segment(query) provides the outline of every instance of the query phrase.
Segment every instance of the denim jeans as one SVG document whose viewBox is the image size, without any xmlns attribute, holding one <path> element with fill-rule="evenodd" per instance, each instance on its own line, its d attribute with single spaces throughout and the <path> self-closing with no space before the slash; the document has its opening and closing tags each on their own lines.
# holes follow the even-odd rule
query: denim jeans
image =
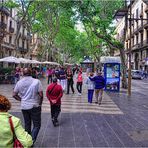
<svg viewBox="0 0 148 148">
<path fill-rule="evenodd" d="M 79 93 L 83 92 L 82 91 L 82 82 L 77 82 L 77 85 L 76 86 Z"/>
<path fill-rule="evenodd" d="M 92 103 L 93 96 L 94 90 L 88 90 L 88 102 L 91 103 Z"/>
<path fill-rule="evenodd" d="M 34 107 L 34 108 L 27 110 L 22 110 L 23 115 L 25 124 L 25 129 L 31 136 L 32 134 L 33 143 L 36 141 L 37 137 L 38 134 L 41 126 L 41 107 Z M 33 121 L 33 127 L 31 132 L 31 125 Z"/>
</svg>

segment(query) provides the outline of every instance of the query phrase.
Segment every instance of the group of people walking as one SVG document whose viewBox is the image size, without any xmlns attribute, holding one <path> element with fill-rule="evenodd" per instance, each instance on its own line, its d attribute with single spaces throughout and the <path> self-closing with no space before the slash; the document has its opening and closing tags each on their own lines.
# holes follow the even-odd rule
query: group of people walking
<svg viewBox="0 0 148 148">
<path fill-rule="evenodd" d="M 41 108 L 43 101 L 43 87 L 40 80 L 32 77 L 32 71 L 28 68 L 24 68 L 23 73 L 24 77 L 17 82 L 14 88 L 13 95 L 13 97 L 17 100 L 21 102 L 21 110 L 23 115 L 25 126 L 25 131 L 22 126 L 19 119 L 13 116 L 6 112 L 10 109 L 11 105 L 8 99 L 4 96 L 0 95 L 0 116 L 2 124 L 0 126 L 1 131 L 0 133 L 0 137 L 2 137 L 0 140 L 0 147 L 7 147 L 12 146 L 13 140 L 14 135 L 12 133 L 10 129 L 9 120 L 11 118 L 14 125 L 15 134 L 20 141 L 24 147 L 33 146 L 37 138 L 41 125 Z M 73 70 L 69 68 L 65 71 L 63 67 L 62 66 L 60 70 L 51 71 L 52 75 L 51 79 L 48 80 L 50 84 L 48 86 L 46 92 L 46 96 L 48 99 L 50 103 L 51 109 L 51 119 L 53 123 L 54 126 L 59 126 L 58 117 L 61 111 L 61 99 L 65 90 L 67 83 L 67 93 L 65 94 L 69 94 L 71 88 L 72 93 L 76 93 L 73 86 L 74 82 L 73 76 L 74 76 Z M 105 79 L 102 77 L 101 72 L 98 72 L 96 76 L 93 76 L 93 73 L 90 73 L 90 74 L 85 82 L 87 84 L 88 88 L 88 102 L 92 104 L 93 95 L 95 89 L 96 104 L 97 103 L 101 104 L 102 99 L 103 89 L 105 86 Z M 81 69 L 80 68 L 76 77 L 76 87 L 78 91 L 78 95 L 81 95 L 82 91 L 82 86 L 84 82 L 83 74 Z M 2 128 L 2 125 L 5 125 L 5 128 Z M 6 135 L 9 135 L 6 139 L 5 138 Z M 33 122 L 33 126 L 32 128 L 32 124 Z M 54 78 L 53 76 L 54 73 Z M 10 131 L 7 130 L 9 129 Z"/>
</svg>

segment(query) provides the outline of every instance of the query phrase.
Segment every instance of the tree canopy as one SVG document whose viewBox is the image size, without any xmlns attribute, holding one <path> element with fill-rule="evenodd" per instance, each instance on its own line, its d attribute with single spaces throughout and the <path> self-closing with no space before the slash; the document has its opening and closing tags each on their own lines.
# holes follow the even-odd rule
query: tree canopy
<svg viewBox="0 0 148 148">
<path fill-rule="evenodd" d="M 17 0 L 13 1 L 11 0 L 6 4 L 12 8 L 17 7 L 19 11 L 18 15 L 21 20 L 20 23 L 26 25 L 30 33 L 37 33 L 40 38 L 44 41 L 44 45 L 43 49 L 42 54 L 50 54 L 53 48 L 57 48 L 60 52 L 66 55 L 66 60 L 76 61 L 80 61 L 84 56 L 91 55 L 91 57 L 98 59 L 102 55 L 110 53 L 106 49 L 117 49 L 121 44 L 113 38 L 114 31 L 114 27 L 111 26 L 113 20 L 113 16 L 116 10 L 120 8 L 123 4 L 122 0 L 115 1 L 113 0 L 89 0 L 81 1 L 83 0 L 73 1 L 69 0 L 63 1 L 56 0 L 52 1 L 50 0 L 46 0 L 42 1 L 38 0 L 33 1 L 33 0 L 27 1 L 29 0 Z M 76 25 L 79 21 L 84 27 L 84 31 L 80 32 L 76 27 Z"/>
</svg>

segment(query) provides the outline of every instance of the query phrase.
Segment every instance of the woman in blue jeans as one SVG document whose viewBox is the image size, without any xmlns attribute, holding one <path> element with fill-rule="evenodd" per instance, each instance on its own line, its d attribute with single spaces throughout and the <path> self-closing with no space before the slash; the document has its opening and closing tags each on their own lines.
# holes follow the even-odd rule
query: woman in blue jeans
<svg viewBox="0 0 148 148">
<path fill-rule="evenodd" d="M 93 96 L 94 90 L 94 82 L 89 79 L 89 76 L 86 81 L 87 86 L 88 90 L 88 102 L 91 103 L 92 103 Z M 94 74 L 92 73 L 90 73 L 90 77 L 92 78 Z"/>
</svg>

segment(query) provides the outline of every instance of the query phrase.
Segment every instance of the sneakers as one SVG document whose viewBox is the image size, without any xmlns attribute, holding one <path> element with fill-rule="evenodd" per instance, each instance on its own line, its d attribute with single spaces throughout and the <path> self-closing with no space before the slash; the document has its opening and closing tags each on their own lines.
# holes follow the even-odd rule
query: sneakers
<svg viewBox="0 0 148 148">
<path fill-rule="evenodd" d="M 81 96 L 81 93 L 78 93 L 79 96 Z"/>
<path fill-rule="evenodd" d="M 52 119 L 52 120 L 54 127 L 59 126 L 59 123 L 57 119 Z"/>
</svg>

